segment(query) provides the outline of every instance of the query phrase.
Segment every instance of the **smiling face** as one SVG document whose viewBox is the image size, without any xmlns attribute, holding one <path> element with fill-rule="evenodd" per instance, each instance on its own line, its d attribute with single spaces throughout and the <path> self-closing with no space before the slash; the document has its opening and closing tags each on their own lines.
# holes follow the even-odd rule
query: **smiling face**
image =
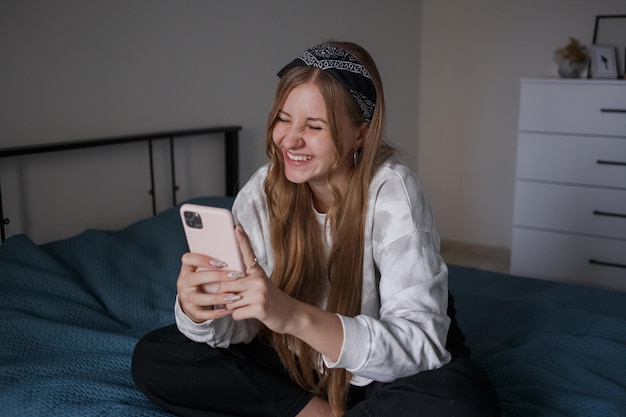
<svg viewBox="0 0 626 417">
<path fill-rule="evenodd" d="M 339 155 L 332 136 L 330 122 L 324 98 L 319 88 L 312 81 L 294 87 L 289 93 L 282 107 L 279 111 L 272 132 L 272 140 L 282 154 L 284 162 L 286 179 L 294 183 L 308 183 L 318 199 L 327 204 L 330 193 L 327 183 L 327 176 L 338 159 L 338 168 L 333 171 L 331 181 L 341 189 L 345 184 L 351 168 L 353 150 L 361 146 L 367 126 L 355 127 L 346 115 L 337 115 L 338 142 L 343 154 Z"/>
</svg>

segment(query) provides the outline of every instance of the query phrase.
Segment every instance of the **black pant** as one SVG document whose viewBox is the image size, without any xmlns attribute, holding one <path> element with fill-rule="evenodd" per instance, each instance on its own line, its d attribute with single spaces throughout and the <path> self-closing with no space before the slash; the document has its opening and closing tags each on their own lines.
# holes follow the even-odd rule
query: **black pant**
<svg viewBox="0 0 626 417">
<path fill-rule="evenodd" d="M 312 394 L 302 389 L 290 379 L 273 348 L 256 339 L 249 344 L 232 345 L 227 349 L 212 348 L 205 344 L 193 342 L 179 332 L 176 326 L 169 326 L 149 333 L 140 340 L 133 355 L 132 372 L 135 384 L 149 399 L 171 412 L 185 416 L 228 417 L 261 417 L 268 416 L 293 417 L 311 400 Z M 467 356 L 468 351 L 462 343 L 463 337 L 454 320 L 454 311 L 452 307 L 453 324 L 448 339 L 454 360 L 440 369 L 423 372 L 388 383 L 374 382 L 365 387 L 350 387 L 347 417 L 462 416 L 488 417 L 501 415 L 496 394 L 483 371 L 471 362 Z"/>
</svg>

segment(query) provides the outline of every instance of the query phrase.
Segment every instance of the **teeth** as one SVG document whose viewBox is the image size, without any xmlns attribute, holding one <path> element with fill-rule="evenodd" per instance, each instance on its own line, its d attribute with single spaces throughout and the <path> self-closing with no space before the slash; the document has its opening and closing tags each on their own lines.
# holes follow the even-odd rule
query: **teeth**
<svg viewBox="0 0 626 417">
<path fill-rule="evenodd" d="M 310 160 L 314 157 L 310 156 L 300 155 L 295 155 L 288 152 L 287 151 L 288 158 L 294 161 L 302 162 Z"/>
</svg>

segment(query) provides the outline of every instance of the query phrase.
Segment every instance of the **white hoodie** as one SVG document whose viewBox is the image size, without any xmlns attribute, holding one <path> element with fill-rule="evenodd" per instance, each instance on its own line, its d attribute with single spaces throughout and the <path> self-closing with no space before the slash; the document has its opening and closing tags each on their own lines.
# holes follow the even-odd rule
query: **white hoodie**
<svg viewBox="0 0 626 417">
<path fill-rule="evenodd" d="M 352 384 L 362 386 L 373 380 L 387 382 L 422 371 L 439 368 L 450 361 L 450 353 L 444 348 L 450 321 L 447 315 L 447 268 L 439 253 L 439 239 L 429 202 L 415 175 L 407 166 L 390 157 L 378 170 L 371 182 L 365 228 L 361 314 L 354 317 L 340 316 L 344 332 L 344 342 L 337 363 L 323 357 L 327 368 L 345 368 L 353 374 Z M 259 263 L 269 276 L 273 268 L 274 261 L 269 239 L 269 221 L 263 183 L 269 169 L 265 166 L 257 171 L 239 193 L 233 205 L 233 214 L 248 235 Z M 226 347 L 233 343 L 247 343 L 257 335 L 258 324 L 255 320 L 234 321 L 230 316 L 197 324 L 186 317 L 176 301 L 175 314 L 179 330 L 192 340 L 206 343 L 215 347 Z M 319 214 L 320 221 L 323 226 L 324 215 Z"/>
</svg>

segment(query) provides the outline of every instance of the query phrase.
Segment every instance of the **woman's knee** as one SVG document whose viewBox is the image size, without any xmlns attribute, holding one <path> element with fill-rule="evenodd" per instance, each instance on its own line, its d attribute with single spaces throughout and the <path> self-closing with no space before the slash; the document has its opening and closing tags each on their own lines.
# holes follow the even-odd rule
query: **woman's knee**
<svg viewBox="0 0 626 417">
<path fill-rule="evenodd" d="M 455 359 L 450 363 L 439 370 L 436 370 L 435 373 L 439 371 L 446 382 L 442 382 L 443 390 L 443 394 L 448 396 L 450 400 L 449 407 L 454 413 L 449 415 L 473 417 L 500 417 L 500 407 L 496 392 L 487 375 L 481 368 L 468 358 Z"/>
<path fill-rule="evenodd" d="M 157 329 L 141 337 L 135 346 L 132 357 L 131 364 L 131 373 L 135 384 L 144 394 L 148 389 L 148 387 L 154 379 L 155 374 L 162 371 L 158 370 L 157 362 L 160 362 L 159 357 L 162 353 L 163 349 L 160 345 L 160 341 L 172 334 L 174 330 L 169 327 Z"/>
<path fill-rule="evenodd" d="M 207 375 L 219 375 L 219 371 L 223 368 L 224 354 L 220 349 L 215 349 L 203 343 L 194 342 L 181 334 L 175 326 L 168 326 L 151 332 L 142 337 L 136 345 L 133 354 L 131 368 L 132 377 L 136 386 L 147 398 L 168 410 L 181 414 L 188 414 L 189 410 L 201 408 L 211 392 L 218 392 L 219 377 L 207 378 Z M 186 404 L 189 408 L 181 407 L 176 404 Z"/>
<path fill-rule="evenodd" d="M 206 358 L 212 354 L 220 354 L 215 350 L 203 344 L 195 343 L 179 332 L 175 324 L 152 331 L 141 338 L 135 346 L 132 358 L 131 371 L 134 381 L 138 388 L 144 392 L 158 390 L 160 385 L 171 386 L 173 380 L 180 380 L 177 375 L 185 372 L 185 368 L 194 364 L 200 356 Z"/>
<path fill-rule="evenodd" d="M 372 383 L 365 391 L 365 401 L 360 403 L 348 416 L 375 415 L 412 416 L 418 408 L 423 416 L 438 416 L 495 417 L 500 415 L 499 403 L 495 392 L 485 373 L 468 359 L 456 359 L 447 365 L 435 370 L 422 372 L 412 376 L 399 379 L 390 383 Z"/>
</svg>

